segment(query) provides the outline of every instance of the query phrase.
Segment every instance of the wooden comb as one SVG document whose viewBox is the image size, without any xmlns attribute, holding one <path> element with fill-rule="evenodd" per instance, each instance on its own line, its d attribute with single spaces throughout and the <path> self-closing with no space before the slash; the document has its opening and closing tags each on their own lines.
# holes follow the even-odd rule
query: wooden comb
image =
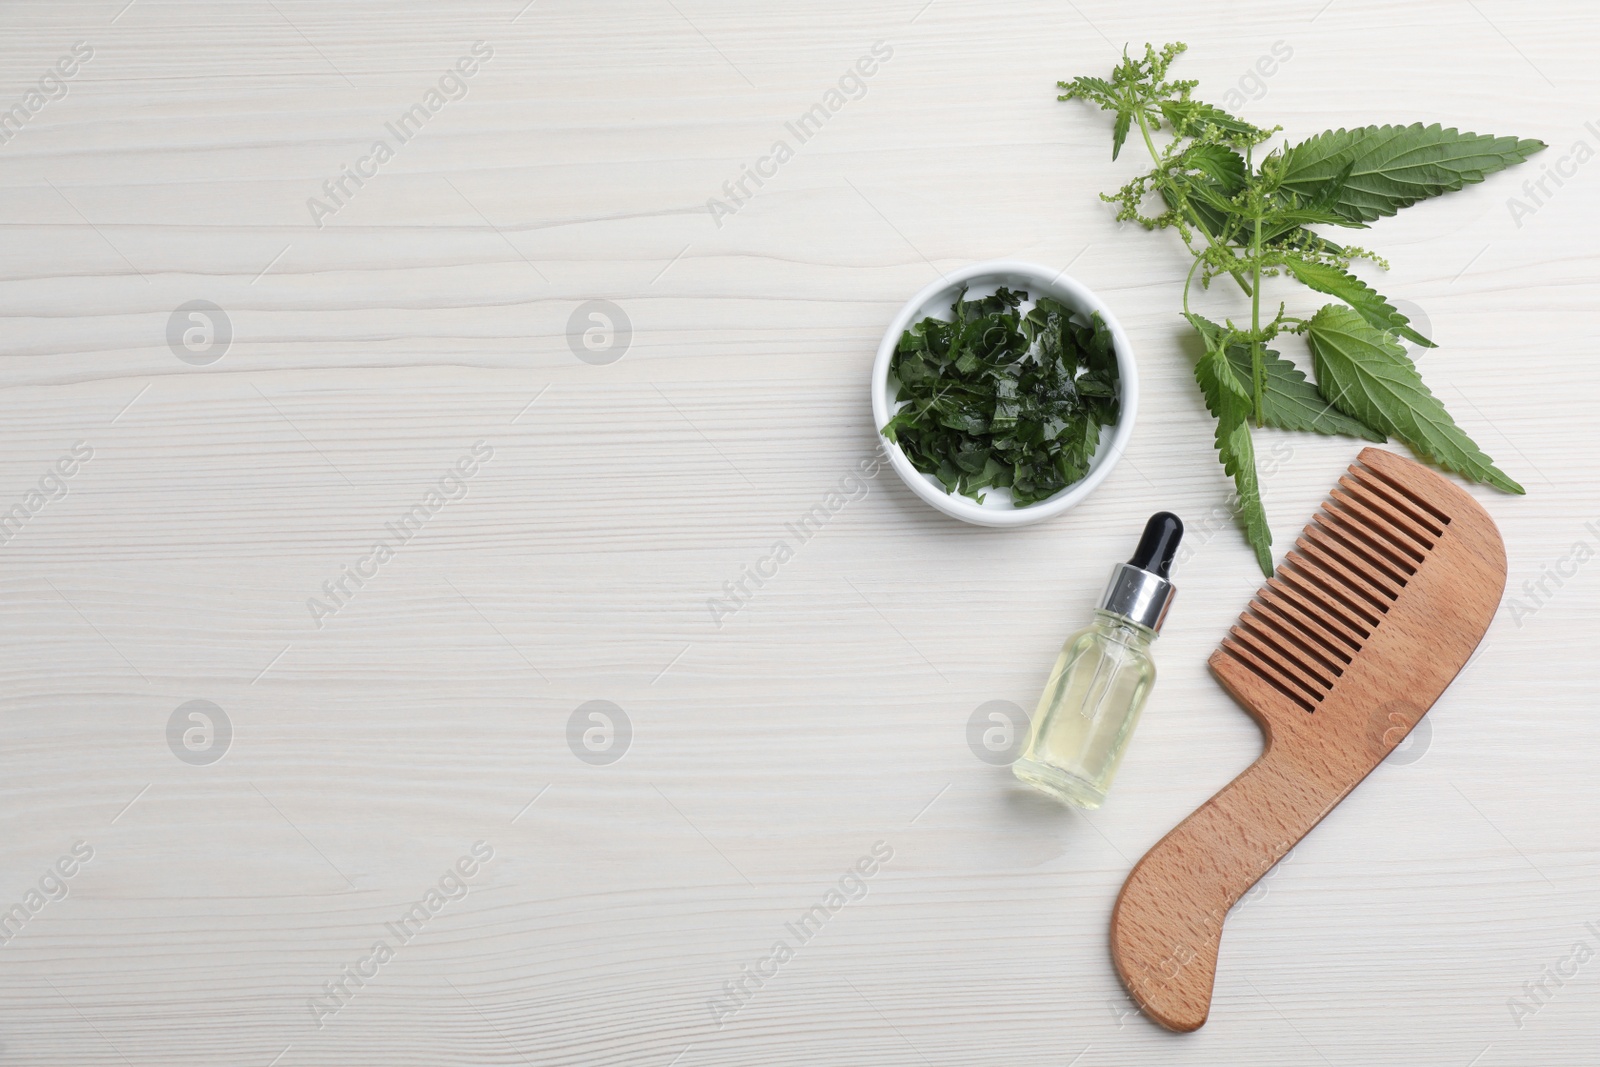
<svg viewBox="0 0 1600 1067">
<path fill-rule="evenodd" d="M 1217 679 L 1262 726 L 1266 747 L 1257 761 L 1158 842 L 1134 868 L 1119 895 L 1112 919 L 1111 946 L 1114 963 L 1128 991 L 1151 1018 L 1172 1031 L 1195 1031 L 1208 1016 L 1223 923 L 1230 907 L 1401 742 L 1468 660 L 1496 612 L 1507 574 L 1503 542 L 1491 518 L 1467 493 L 1437 474 L 1388 451 L 1366 448 L 1208 662 Z"/>
</svg>

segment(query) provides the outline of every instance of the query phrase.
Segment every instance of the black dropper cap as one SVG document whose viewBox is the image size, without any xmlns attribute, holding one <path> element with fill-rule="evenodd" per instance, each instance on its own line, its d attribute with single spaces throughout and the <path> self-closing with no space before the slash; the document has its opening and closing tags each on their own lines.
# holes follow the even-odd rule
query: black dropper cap
<svg viewBox="0 0 1600 1067">
<path fill-rule="evenodd" d="M 1176 591 L 1169 576 L 1183 532 L 1182 520 L 1170 512 L 1159 512 L 1149 519 L 1131 561 L 1114 565 L 1111 578 L 1100 604 L 1101 610 L 1125 617 L 1133 622 L 1159 632 Z"/>
<path fill-rule="evenodd" d="M 1150 517 L 1133 556 L 1128 562 L 1133 566 L 1155 574 L 1164 579 L 1170 579 L 1170 571 L 1183 534 L 1183 525 L 1181 519 L 1171 512 L 1158 512 Z"/>
</svg>

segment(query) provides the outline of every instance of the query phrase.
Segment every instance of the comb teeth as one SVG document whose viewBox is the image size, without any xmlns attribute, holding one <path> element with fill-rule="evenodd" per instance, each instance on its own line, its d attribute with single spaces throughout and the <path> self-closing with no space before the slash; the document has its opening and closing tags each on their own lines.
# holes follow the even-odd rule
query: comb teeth
<svg viewBox="0 0 1600 1067">
<path fill-rule="evenodd" d="M 1451 521 L 1450 517 L 1406 487 L 1378 471 L 1358 463 L 1350 467 L 1280 565 L 1223 641 L 1221 649 L 1304 711 L 1314 712 L 1399 598 Z"/>
</svg>

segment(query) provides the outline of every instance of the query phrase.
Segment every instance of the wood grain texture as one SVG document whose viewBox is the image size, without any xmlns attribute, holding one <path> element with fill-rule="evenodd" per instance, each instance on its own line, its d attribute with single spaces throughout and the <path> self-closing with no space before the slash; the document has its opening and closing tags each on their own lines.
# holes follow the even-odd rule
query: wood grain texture
<svg viewBox="0 0 1600 1067">
<path fill-rule="evenodd" d="M 95 855 L 0 951 L 0 1063 L 292 1067 L 554 1063 L 593 1067 L 1014 1067 L 1281 1067 L 1286 1064 L 1592 1067 L 1600 963 L 1514 1009 L 1600 917 L 1596 565 L 1573 554 L 1600 516 L 1594 311 L 1600 292 L 1600 162 L 1546 187 L 1533 216 L 1512 218 L 1506 201 L 1600 123 L 1600 17 L 1590 4 L 1443 0 L 873 2 L 251 0 L 10 0 L 0 8 L 0 105 L 10 107 L 81 39 L 95 55 L 0 151 L 0 503 L 9 511 L 81 439 L 94 454 L 0 552 L 0 911 L 20 902 L 81 838 Z M 1134 860 L 1259 755 L 1260 732 L 1205 668 L 1260 573 L 1232 521 L 1177 302 L 1188 261 L 1174 240 L 1121 227 L 1097 196 L 1135 173 L 1100 113 L 1055 101 L 1056 79 L 1109 70 L 1123 42 L 1188 42 L 1176 73 L 1296 140 L 1332 126 L 1420 120 L 1543 139 L 1553 147 L 1517 172 L 1408 210 L 1360 235 L 1393 265 L 1361 276 L 1421 312 L 1440 348 L 1419 356 L 1428 384 L 1528 497 L 1469 487 L 1506 536 L 1509 592 L 1479 655 L 1400 750 L 1233 909 L 1206 1028 L 1180 1037 L 1139 1019 L 1105 948 L 1110 910 Z M 867 370 L 883 330 L 905 298 L 953 267 L 1003 256 L 1065 268 L 1115 309 L 1141 367 L 1140 421 L 1115 476 L 1060 521 L 998 534 L 945 521 L 880 473 L 720 626 L 706 607 L 872 452 Z M 1088 818 L 1033 800 L 968 746 L 974 713 L 991 700 L 1032 708 L 1055 656 L 1151 513 L 1166 508 L 1190 529 L 1175 605 L 1155 651 L 1161 675 L 1108 803 Z M 1280 554 L 1360 446 L 1350 440 L 1262 432 L 1262 486 Z M 720 227 L 705 207 L 880 40 L 895 52 L 855 98 Z M 481 39 L 495 56 L 320 229 L 306 206 Z M 496 857 L 321 1027 L 308 1006 L 481 839 Z M 720 1027 L 709 1007 L 881 839 L 895 856 Z M 320 627 L 307 608 L 482 440 L 494 456 Z M 173 311 L 197 299 L 224 309 L 234 337 L 222 359 L 194 366 L 168 346 Z M 633 328 L 623 358 L 603 367 L 576 358 L 567 325 L 594 298 L 621 306 Z M 224 710 L 233 736 L 217 763 L 184 763 L 167 742 L 173 713 L 200 698 Z M 626 712 L 632 741 L 614 764 L 584 763 L 568 744 L 569 721 L 594 699 Z M 1237 320 L 1249 307 L 1218 286 L 1196 310 Z M 1280 39 L 1294 51 L 1269 77 L 1252 71 Z M 1293 315 L 1320 304 L 1281 287 Z"/>
<path fill-rule="evenodd" d="M 1266 742 L 1260 758 L 1153 847 L 1130 873 L 1112 914 L 1112 957 L 1127 988 L 1151 1018 L 1174 1031 L 1194 1031 L 1208 1018 L 1221 939 L 1228 911 L 1409 735 L 1470 658 L 1492 621 L 1506 583 L 1506 557 L 1501 537 L 1488 513 L 1465 492 L 1418 464 L 1381 449 L 1366 448 L 1209 661 L 1217 678 L 1262 727 Z"/>
</svg>

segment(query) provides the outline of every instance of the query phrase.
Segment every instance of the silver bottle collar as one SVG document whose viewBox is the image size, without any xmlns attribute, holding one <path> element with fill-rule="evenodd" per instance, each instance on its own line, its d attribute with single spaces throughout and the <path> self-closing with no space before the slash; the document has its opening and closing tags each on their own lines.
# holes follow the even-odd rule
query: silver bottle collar
<svg viewBox="0 0 1600 1067">
<path fill-rule="evenodd" d="M 1173 582 L 1154 573 L 1128 563 L 1119 563 L 1114 567 L 1100 604 L 1101 609 L 1127 618 L 1137 624 L 1159 632 L 1176 591 Z"/>
</svg>

